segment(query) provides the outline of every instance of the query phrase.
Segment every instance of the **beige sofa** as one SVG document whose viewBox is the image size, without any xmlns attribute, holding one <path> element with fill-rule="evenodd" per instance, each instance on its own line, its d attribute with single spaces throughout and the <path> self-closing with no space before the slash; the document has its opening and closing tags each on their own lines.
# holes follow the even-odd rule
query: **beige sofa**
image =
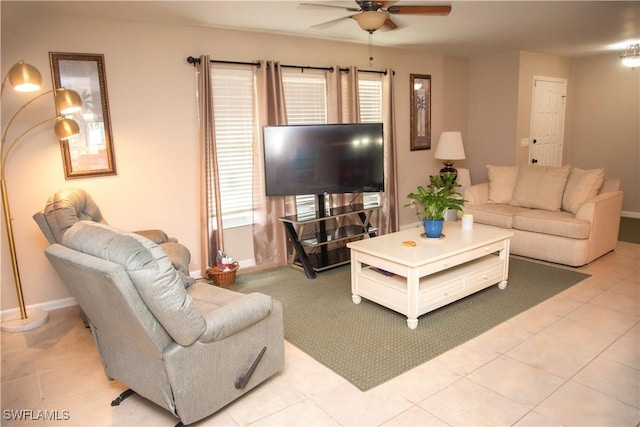
<svg viewBox="0 0 640 427">
<path fill-rule="evenodd" d="M 584 170 L 569 166 L 554 167 L 546 166 L 501 166 L 487 165 L 489 182 L 474 185 L 464 190 L 465 205 L 463 214 L 473 214 L 474 222 L 509 229 L 514 233 L 511 242 L 510 253 L 571 266 L 582 266 L 613 250 L 617 243 L 623 197 L 619 179 L 606 177 L 603 169 Z"/>
</svg>

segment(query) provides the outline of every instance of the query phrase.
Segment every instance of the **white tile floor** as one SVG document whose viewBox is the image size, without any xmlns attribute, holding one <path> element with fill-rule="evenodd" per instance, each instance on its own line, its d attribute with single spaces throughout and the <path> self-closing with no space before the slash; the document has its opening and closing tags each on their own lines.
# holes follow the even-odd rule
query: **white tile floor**
<svg viewBox="0 0 640 427">
<path fill-rule="evenodd" d="M 364 393 L 287 342 L 285 369 L 242 398 L 195 425 L 220 426 L 436 426 L 456 425 L 579 426 L 585 425 L 637 426 L 640 420 L 640 245 L 620 242 L 615 251 L 579 270 L 593 275 L 564 292 L 447 353 Z M 172 426 L 178 421 L 167 412 L 137 396 L 133 396 L 115 408 L 109 404 L 124 388 L 120 383 L 106 381 L 92 338 L 77 316 L 77 307 L 51 311 L 49 323 L 37 330 L 18 334 L 2 333 L 2 370 L 1 375 L 2 425 L 149 426 Z M 15 409 L 31 409 L 33 415 L 44 414 L 58 418 L 54 421 L 11 419 Z"/>
</svg>

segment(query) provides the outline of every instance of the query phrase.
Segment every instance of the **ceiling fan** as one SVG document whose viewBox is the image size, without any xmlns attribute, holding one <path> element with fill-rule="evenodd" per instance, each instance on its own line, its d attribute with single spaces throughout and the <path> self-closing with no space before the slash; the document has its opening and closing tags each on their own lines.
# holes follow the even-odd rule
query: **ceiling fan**
<svg viewBox="0 0 640 427">
<path fill-rule="evenodd" d="M 322 27 L 333 24 L 346 19 L 354 19 L 364 31 L 371 33 L 384 27 L 390 31 L 399 27 L 391 20 L 390 15 L 414 15 L 437 16 L 445 16 L 449 14 L 451 10 L 451 6 L 445 5 L 422 6 L 418 5 L 408 6 L 394 5 L 398 1 L 372 1 L 356 0 L 357 7 L 348 7 L 319 3 L 301 3 L 302 6 L 327 7 L 338 8 L 357 13 L 330 21 L 315 25 L 312 27 Z"/>
</svg>

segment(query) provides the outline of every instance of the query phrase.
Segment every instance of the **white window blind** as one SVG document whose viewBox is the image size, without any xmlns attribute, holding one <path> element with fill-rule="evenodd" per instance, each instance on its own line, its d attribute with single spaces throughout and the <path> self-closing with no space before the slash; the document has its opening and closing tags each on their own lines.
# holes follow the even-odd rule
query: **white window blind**
<svg viewBox="0 0 640 427">
<path fill-rule="evenodd" d="M 284 89 L 287 118 L 288 125 L 315 124 L 323 124 L 327 123 L 326 80 L 324 73 L 306 72 L 302 74 L 299 70 L 291 71 L 286 70 L 282 72 Z M 316 199 L 315 195 L 298 195 L 296 199 L 297 212 L 300 214 L 307 212 L 311 212 L 316 210 Z"/>
<path fill-rule="evenodd" d="M 255 132 L 253 70 L 249 68 L 232 68 L 212 67 L 211 74 L 213 91 L 215 134 L 216 138 L 221 206 L 223 225 L 225 229 L 239 226 L 250 225 L 252 221 L 252 209 L 253 189 L 252 170 L 253 148 Z"/>
<path fill-rule="evenodd" d="M 360 109 L 360 118 L 362 123 L 379 123 L 383 121 L 382 112 L 382 75 L 375 73 L 359 73 L 358 80 L 358 85 Z M 380 193 L 363 193 L 363 202 L 366 204 L 380 203 Z"/>
<path fill-rule="evenodd" d="M 358 84 L 360 107 L 360 112 L 361 122 L 366 123 L 378 123 L 382 122 L 382 83 L 381 76 L 376 73 L 359 73 Z"/>
</svg>

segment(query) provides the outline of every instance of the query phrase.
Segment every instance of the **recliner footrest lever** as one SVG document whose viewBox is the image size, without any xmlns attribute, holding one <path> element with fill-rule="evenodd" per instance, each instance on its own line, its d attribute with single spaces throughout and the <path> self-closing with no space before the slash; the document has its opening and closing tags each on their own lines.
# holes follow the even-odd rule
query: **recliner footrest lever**
<svg viewBox="0 0 640 427">
<path fill-rule="evenodd" d="M 135 393 L 132 389 L 128 389 L 123 392 L 115 399 L 111 402 L 111 406 L 119 406 L 121 402 L 127 398 Z"/>
<path fill-rule="evenodd" d="M 265 345 L 262 349 L 245 375 L 238 378 L 235 383 L 235 389 L 244 389 L 250 380 L 258 364 L 266 351 L 267 347 Z"/>
</svg>

